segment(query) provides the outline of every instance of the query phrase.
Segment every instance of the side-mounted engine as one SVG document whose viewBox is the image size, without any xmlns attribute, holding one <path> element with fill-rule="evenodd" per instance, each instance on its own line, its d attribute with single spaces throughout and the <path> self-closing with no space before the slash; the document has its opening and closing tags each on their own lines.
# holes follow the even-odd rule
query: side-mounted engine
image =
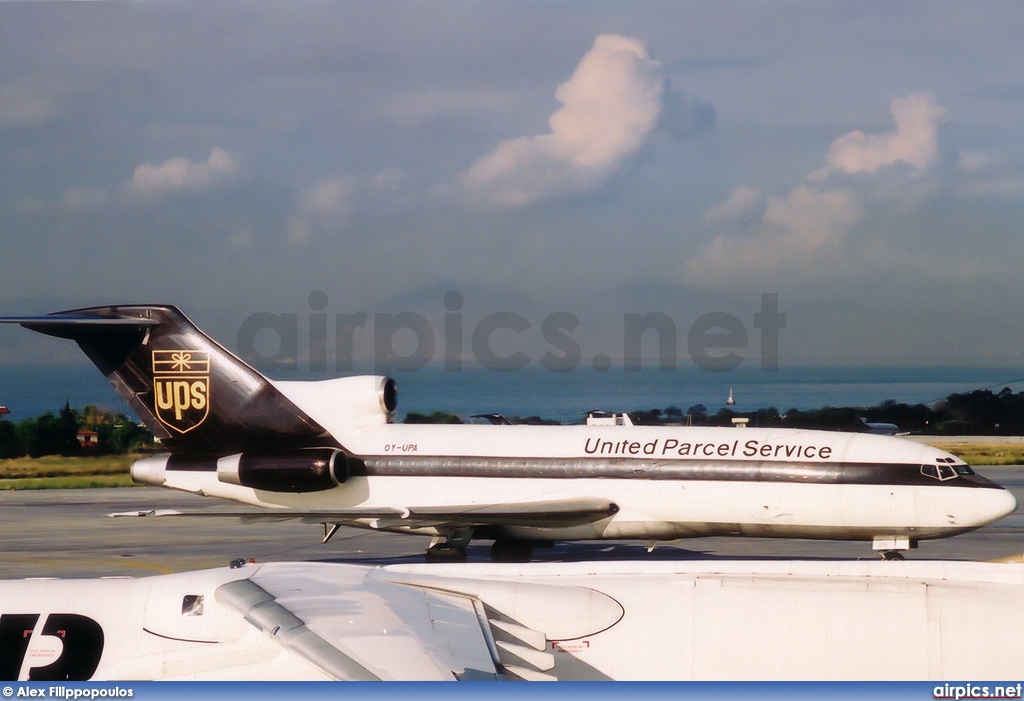
<svg viewBox="0 0 1024 701">
<path fill-rule="evenodd" d="M 132 465 L 131 472 L 134 481 L 147 484 L 163 485 L 168 471 L 216 473 L 218 481 L 259 490 L 295 493 L 325 491 L 344 483 L 353 472 L 361 467 L 359 460 L 336 448 L 310 448 L 284 451 L 256 452 L 245 452 L 222 457 L 183 454 L 161 455 L 138 460 Z"/>
<path fill-rule="evenodd" d="M 265 454 L 251 454 L 243 453 L 222 458 L 217 461 L 217 475 L 219 481 L 255 489 L 283 492 L 312 492 L 330 489 L 344 482 L 348 478 L 349 462 L 345 453 L 336 449 L 321 448 Z"/>
</svg>

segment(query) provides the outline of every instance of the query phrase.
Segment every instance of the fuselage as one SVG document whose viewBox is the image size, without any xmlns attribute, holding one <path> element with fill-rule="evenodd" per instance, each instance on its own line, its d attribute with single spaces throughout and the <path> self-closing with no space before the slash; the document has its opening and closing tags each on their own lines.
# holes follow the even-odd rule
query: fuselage
<svg viewBox="0 0 1024 701">
<path fill-rule="evenodd" d="M 503 526 L 488 533 L 494 537 L 547 540 L 614 539 L 668 540 L 695 536 L 726 535 L 871 540 L 880 548 L 902 549 L 919 540 L 957 535 L 1000 519 L 1015 510 L 1016 502 L 1011 493 L 973 472 L 963 461 L 931 446 L 893 437 L 807 430 L 615 426 L 461 426 L 382 424 L 362 427 L 326 425 L 340 446 L 356 459 L 347 479 L 328 490 L 299 494 L 256 489 L 223 482 L 213 469 L 140 469 L 132 472 L 141 481 L 270 508 L 317 510 L 463 506 L 541 502 L 579 498 L 603 498 L 619 506 L 616 514 L 592 523 L 562 527 Z M 368 518 L 356 525 L 444 536 L 436 528 L 411 526 Z"/>
</svg>

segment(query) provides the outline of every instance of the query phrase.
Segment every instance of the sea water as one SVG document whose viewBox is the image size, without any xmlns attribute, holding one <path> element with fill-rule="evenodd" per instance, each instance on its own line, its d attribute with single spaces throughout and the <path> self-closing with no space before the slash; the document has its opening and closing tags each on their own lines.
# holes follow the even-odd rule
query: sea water
<svg viewBox="0 0 1024 701">
<path fill-rule="evenodd" d="M 724 406 L 731 390 L 736 403 L 732 408 L 741 412 L 773 407 L 783 413 L 792 408 L 804 410 L 825 407 L 869 407 L 887 400 L 911 404 L 931 404 L 951 394 L 985 388 L 1024 391 L 1024 368 L 782 368 L 773 372 L 752 367 L 714 374 L 692 367 L 663 372 L 653 368 L 632 373 L 616 367 L 602 373 L 589 368 L 556 374 L 538 367 L 503 373 L 480 369 L 452 371 L 429 367 L 413 372 L 395 373 L 399 389 L 398 419 L 410 412 L 428 413 L 439 411 L 455 413 L 467 420 L 473 414 L 500 413 L 506 416 L 539 416 L 568 423 L 581 422 L 587 410 L 621 411 L 678 408 L 684 413 L 691 407 L 702 403 L 711 414 Z M 103 376 L 91 365 L 60 366 L 0 365 L 0 405 L 10 408 L 8 419 L 15 421 L 47 411 L 58 412 L 67 401 L 75 409 L 92 403 L 108 410 L 130 412 Z M 275 380 L 327 379 L 333 375 L 277 372 Z"/>
</svg>

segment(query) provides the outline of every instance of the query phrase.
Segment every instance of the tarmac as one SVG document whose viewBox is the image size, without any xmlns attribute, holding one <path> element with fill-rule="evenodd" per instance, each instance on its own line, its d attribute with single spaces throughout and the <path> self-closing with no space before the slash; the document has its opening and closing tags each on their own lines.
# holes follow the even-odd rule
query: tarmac
<svg viewBox="0 0 1024 701">
<path fill-rule="evenodd" d="M 250 507 L 154 487 L 0 492 L 0 579 L 39 577 L 75 578 L 109 576 L 144 576 L 224 566 L 239 557 L 260 562 L 310 560 L 371 564 L 423 561 L 429 538 L 348 528 L 342 528 L 328 544 L 321 544 L 322 527 L 294 522 L 244 521 L 240 518 L 200 518 L 174 517 L 108 518 L 108 513 L 152 509 L 197 510 L 205 509 L 251 511 Z M 879 559 L 868 542 L 714 537 L 662 543 L 649 553 L 646 543 L 615 541 L 557 543 L 553 548 L 535 549 L 534 561 L 743 559 Z M 908 559 L 997 560 L 1020 559 L 1024 549 L 1024 514 L 1021 510 L 989 526 L 952 538 L 922 541 L 919 548 L 905 554 Z M 1024 506 L 1024 466 L 975 467 L 978 472 L 1011 490 Z M 468 550 L 469 561 L 488 562 L 489 541 L 473 541 Z"/>
</svg>

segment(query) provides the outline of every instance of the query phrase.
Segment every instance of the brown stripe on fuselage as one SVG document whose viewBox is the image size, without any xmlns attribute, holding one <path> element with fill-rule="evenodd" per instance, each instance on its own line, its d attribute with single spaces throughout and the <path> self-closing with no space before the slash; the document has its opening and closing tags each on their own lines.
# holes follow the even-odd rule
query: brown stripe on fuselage
<svg viewBox="0 0 1024 701">
<path fill-rule="evenodd" d="M 780 482 L 790 483 L 942 486 L 1002 489 L 999 485 L 977 475 L 962 475 L 942 481 L 921 474 L 921 463 L 858 463 L 854 462 L 816 463 L 812 462 L 667 460 L 628 458 L 536 458 L 445 456 L 364 456 L 365 475 L 545 479 L 617 479 Z"/>
<path fill-rule="evenodd" d="M 573 458 L 450 456 L 350 456 L 348 476 L 402 476 L 527 479 L 623 479 L 693 481 L 717 481 L 865 485 L 944 486 L 966 488 L 1003 489 L 998 485 L 979 475 L 961 475 L 942 481 L 923 475 L 919 463 L 806 462 L 739 460 L 717 461 L 579 457 Z M 216 472 L 217 458 L 209 455 L 193 456 L 179 454 L 170 456 L 166 470 L 181 472 Z"/>
</svg>

